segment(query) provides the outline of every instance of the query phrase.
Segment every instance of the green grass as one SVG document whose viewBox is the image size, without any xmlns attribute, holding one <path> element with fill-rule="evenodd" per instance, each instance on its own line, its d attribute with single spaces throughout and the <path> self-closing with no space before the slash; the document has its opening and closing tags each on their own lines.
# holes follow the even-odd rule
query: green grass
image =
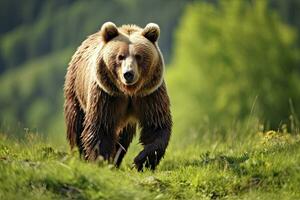
<svg viewBox="0 0 300 200">
<path fill-rule="evenodd" d="M 28 134 L 24 140 L 8 139 L 5 135 L 0 136 L 0 199 L 300 199 L 300 136 L 270 131 L 266 133 L 258 133 L 244 140 L 233 141 L 229 146 L 227 142 L 219 142 L 204 146 L 190 145 L 184 149 L 171 144 L 164 159 L 155 172 L 146 170 L 142 174 L 131 168 L 131 163 L 134 156 L 140 148 L 135 141 L 120 169 L 116 169 L 110 165 L 101 161 L 94 163 L 88 163 L 79 159 L 77 153 L 70 153 L 65 146 L 61 147 L 49 144 L 42 139 L 32 134 Z"/>
</svg>

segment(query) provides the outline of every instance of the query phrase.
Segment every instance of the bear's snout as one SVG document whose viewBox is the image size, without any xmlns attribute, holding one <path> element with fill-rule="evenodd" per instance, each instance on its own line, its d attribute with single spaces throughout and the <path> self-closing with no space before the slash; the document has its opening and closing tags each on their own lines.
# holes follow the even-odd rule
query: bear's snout
<svg viewBox="0 0 300 200">
<path fill-rule="evenodd" d="M 126 85 L 133 85 L 138 81 L 139 77 L 139 72 L 137 63 L 133 56 L 127 56 L 122 63 L 121 68 L 121 70 L 119 70 L 119 76 L 121 80 L 122 83 Z"/>
<path fill-rule="evenodd" d="M 127 84 L 131 84 L 133 81 L 135 77 L 135 74 L 133 70 L 128 70 L 130 71 L 126 71 L 123 75 L 124 78 Z"/>
</svg>

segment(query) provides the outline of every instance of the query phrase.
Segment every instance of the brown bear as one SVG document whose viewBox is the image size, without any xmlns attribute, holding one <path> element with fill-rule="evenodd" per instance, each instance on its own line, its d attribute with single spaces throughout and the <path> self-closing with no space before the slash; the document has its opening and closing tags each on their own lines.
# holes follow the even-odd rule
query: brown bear
<svg viewBox="0 0 300 200">
<path fill-rule="evenodd" d="M 160 32 L 159 25 L 150 22 L 143 29 L 135 25 L 124 25 L 118 28 L 113 22 L 106 22 L 102 26 L 100 31 L 91 35 L 80 45 L 69 64 L 65 80 L 64 92 L 65 96 L 65 116 L 67 128 L 67 137 L 72 148 L 76 145 L 86 160 L 95 160 L 99 156 L 119 166 L 135 134 L 137 125 L 140 127 L 140 141 L 144 148 L 134 159 L 134 165 L 138 170 L 142 170 L 144 166 L 154 170 L 165 153 L 171 135 L 172 121 L 170 110 L 170 104 L 163 76 L 165 67 L 163 58 L 157 42 Z"/>
</svg>

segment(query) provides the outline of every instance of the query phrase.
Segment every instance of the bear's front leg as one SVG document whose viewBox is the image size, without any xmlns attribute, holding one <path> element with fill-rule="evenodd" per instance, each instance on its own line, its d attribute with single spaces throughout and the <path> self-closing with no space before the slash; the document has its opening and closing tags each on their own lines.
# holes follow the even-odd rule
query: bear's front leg
<svg viewBox="0 0 300 200">
<path fill-rule="evenodd" d="M 90 96 L 88 105 L 86 111 L 85 119 L 84 124 L 84 129 L 82 133 L 81 138 L 84 154 L 85 159 L 93 161 L 97 159 L 100 155 L 106 160 L 112 161 L 112 157 L 115 151 L 115 147 L 116 135 L 114 131 L 115 129 L 115 122 L 112 116 L 113 112 L 109 103 L 111 100 L 109 95 L 101 90 L 97 84 L 94 84 L 90 91 Z"/>
<path fill-rule="evenodd" d="M 164 83 L 159 89 L 153 93 L 143 98 L 137 100 L 137 105 L 139 109 L 139 120 L 141 131 L 140 141 L 145 148 L 136 156 L 134 160 L 134 164 L 138 171 L 142 170 L 144 166 L 153 170 L 154 170 L 159 163 L 161 159 L 164 155 L 169 142 L 172 126 L 172 120 L 170 110 L 170 105 L 168 95 L 167 95 Z"/>
<path fill-rule="evenodd" d="M 135 166 L 139 172 L 140 171 L 142 170 L 144 166 L 151 169 L 151 170 L 155 170 L 156 167 L 159 163 L 162 157 L 164 156 L 166 148 L 167 148 L 171 132 L 171 130 L 169 127 L 163 128 L 156 128 L 153 126 L 149 127 L 144 127 L 142 128 L 140 141 L 144 145 L 144 149 L 135 157 L 134 162 Z"/>
<path fill-rule="evenodd" d="M 100 156 L 105 160 L 112 162 L 112 156 L 114 155 L 115 149 L 115 139 L 112 133 L 111 133 L 103 126 L 96 122 L 95 124 L 95 122 L 85 126 L 87 127 L 83 132 L 82 136 L 82 140 L 84 151 L 84 156 L 86 160 L 94 161 L 95 160 Z"/>
</svg>

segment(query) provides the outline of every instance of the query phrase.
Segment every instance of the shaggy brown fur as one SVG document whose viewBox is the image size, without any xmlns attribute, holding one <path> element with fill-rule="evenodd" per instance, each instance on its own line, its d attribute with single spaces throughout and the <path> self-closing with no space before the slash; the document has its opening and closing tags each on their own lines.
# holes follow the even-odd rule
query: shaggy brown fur
<svg viewBox="0 0 300 200">
<path fill-rule="evenodd" d="M 141 129 L 140 141 L 144 148 L 134 159 L 134 164 L 138 170 L 142 170 L 143 166 L 154 169 L 162 158 L 168 145 L 171 133 L 172 121 L 170 111 L 170 104 L 163 78 L 164 64 L 157 42 L 159 35 L 159 27 L 155 24 L 149 24 L 143 29 L 133 25 L 127 25 L 117 28 L 113 23 L 109 22 L 103 25 L 100 31 L 88 37 L 77 50 L 69 64 L 65 82 L 65 114 L 67 129 L 67 135 L 71 148 L 77 146 L 81 154 L 88 160 L 94 160 L 101 156 L 119 166 L 135 134 L 137 124 Z M 124 83 L 122 70 L 129 62 L 137 77 L 135 83 L 131 85 Z"/>
</svg>

